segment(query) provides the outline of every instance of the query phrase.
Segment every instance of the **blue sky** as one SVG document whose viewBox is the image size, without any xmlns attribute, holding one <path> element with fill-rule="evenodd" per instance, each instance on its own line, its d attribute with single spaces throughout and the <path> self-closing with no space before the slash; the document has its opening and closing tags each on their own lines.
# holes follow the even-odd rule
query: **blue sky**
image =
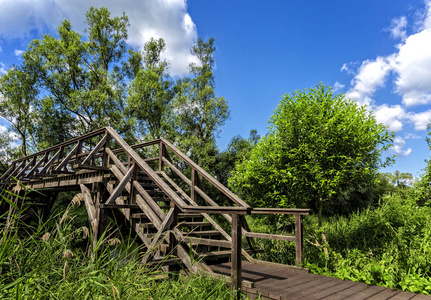
<svg viewBox="0 0 431 300">
<path fill-rule="evenodd" d="M 386 170 L 391 172 L 398 170 L 418 175 L 425 166 L 424 160 L 431 155 L 425 141 L 426 125 L 431 117 L 431 2 L 396 0 L 386 1 L 364 0 L 257 1 L 253 0 L 219 1 L 191 0 L 186 2 L 181 0 L 140 1 L 52 0 L 0 0 L 0 74 L 14 63 L 19 63 L 20 55 L 30 40 L 44 33 L 52 33 L 64 17 L 70 19 L 76 29 L 82 31 L 84 15 L 89 6 L 107 6 L 115 16 L 124 10 L 130 19 L 129 45 L 137 49 L 152 37 L 164 37 L 167 45 L 166 58 L 171 61 L 171 73 L 181 75 L 186 72 L 188 63 L 193 60 L 188 49 L 199 38 L 215 37 L 217 47 L 215 76 L 217 95 L 225 97 L 229 102 L 232 117 L 222 129 L 218 141 L 221 148 L 225 148 L 232 137 L 239 134 L 247 138 L 250 129 L 257 129 L 259 134 L 264 135 L 267 130 L 267 122 L 283 95 L 298 90 L 312 87 L 320 82 L 331 86 L 374 111 L 377 119 L 396 133 L 395 145 L 390 154 L 398 155 L 394 166 Z M 7 126 L 1 119 L 0 125 Z"/>
</svg>

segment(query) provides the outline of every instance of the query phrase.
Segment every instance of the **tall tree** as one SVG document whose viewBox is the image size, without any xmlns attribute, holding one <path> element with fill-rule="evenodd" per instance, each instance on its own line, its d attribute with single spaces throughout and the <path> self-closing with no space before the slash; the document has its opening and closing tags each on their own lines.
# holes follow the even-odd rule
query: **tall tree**
<svg viewBox="0 0 431 300">
<path fill-rule="evenodd" d="M 168 119 L 172 108 L 172 101 L 175 95 L 175 91 L 174 84 L 170 78 L 168 71 L 169 64 L 160 57 L 165 48 L 165 43 L 162 38 L 158 40 L 152 39 L 144 45 L 144 53 L 135 59 L 138 61 L 139 68 L 137 68 L 136 76 L 131 83 L 128 90 L 129 96 L 127 101 L 129 112 L 139 127 L 138 134 L 149 139 L 156 139 L 167 135 L 172 128 L 169 125 Z"/>
<path fill-rule="evenodd" d="M 12 131 L 16 133 L 21 142 L 20 151 L 23 156 L 28 155 L 28 144 L 34 137 L 35 126 L 36 114 L 34 108 L 38 92 L 35 86 L 36 80 L 36 76 L 32 73 L 28 73 L 20 67 L 15 66 L 8 71 L 7 73 L 0 77 L 0 115 L 5 119 L 10 122 Z"/>
<path fill-rule="evenodd" d="M 32 107 L 37 114 L 34 124 L 38 147 L 43 148 L 107 125 L 111 126 L 122 132 L 126 132 L 130 128 L 127 117 L 124 113 L 128 69 L 127 50 L 125 41 L 127 37 L 128 18 L 124 16 L 111 18 L 110 13 L 106 8 L 92 8 L 86 13 L 88 40 L 84 40 L 80 34 L 72 29 L 72 24 L 65 19 L 57 29 L 58 38 L 47 34 L 40 39 L 36 39 L 31 42 L 23 55 L 23 65 L 17 69 L 12 68 L 2 77 L 13 78 L 17 76 L 16 72 L 21 71 L 29 78 L 26 82 L 26 91 L 31 89 Z M 9 101 L 15 101 L 20 97 L 2 92 Z M 7 108 L 1 114 L 15 114 L 12 108 Z M 19 84 L 13 83 L 14 88 L 19 88 Z M 14 131 L 21 135 L 17 129 L 13 127 Z"/>
<path fill-rule="evenodd" d="M 189 66 L 192 77 L 178 81 L 179 92 L 175 98 L 173 111 L 176 128 L 181 134 L 182 144 L 183 150 L 190 151 L 193 159 L 207 169 L 214 164 L 216 158 L 215 154 L 216 150 L 215 138 L 219 132 L 220 128 L 230 116 L 227 100 L 222 97 L 216 97 L 215 92 L 215 85 L 213 72 L 215 44 L 214 39 L 210 38 L 206 43 L 201 39 L 192 47 L 191 52 L 198 59 L 198 63 L 193 63 Z"/>
<path fill-rule="evenodd" d="M 250 154 L 249 159 L 238 165 L 234 174 L 229 181 L 230 185 L 254 206 L 291 207 L 310 207 L 318 210 L 320 222 L 324 204 L 329 201 L 333 204 L 342 190 L 348 187 L 371 184 L 377 174 L 378 168 L 391 162 L 390 157 L 381 162 L 380 155 L 391 146 L 393 135 L 387 132 L 385 126 L 376 122 L 374 116 L 364 107 L 360 107 L 353 101 L 345 99 L 344 95 L 333 95 L 332 89 L 320 84 L 314 88 L 283 96 L 281 101 L 270 120 L 270 133 L 260 140 Z"/>
</svg>

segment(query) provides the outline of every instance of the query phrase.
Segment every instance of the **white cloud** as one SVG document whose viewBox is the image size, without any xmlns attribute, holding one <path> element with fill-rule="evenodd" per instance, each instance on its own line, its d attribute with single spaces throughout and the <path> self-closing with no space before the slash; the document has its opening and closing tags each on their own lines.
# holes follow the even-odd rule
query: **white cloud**
<svg viewBox="0 0 431 300">
<path fill-rule="evenodd" d="M 351 63 L 344 63 L 340 70 L 340 71 L 344 71 L 348 73 L 348 74 L 355 75 L 355 71 L 354 71 L 356 67 L 357 63 L 353 62 L 349 62 Z"/>
<path fill-rule="evenodd" d="M 6 73 L 7 71 L 4 64 L 0 62 L 0 75 L 2 75 Z"/>
<path fill-rule="evenodd" d="M 22 50 L 16 49 L 14 51 L 14 55 L 18 57 L 19 57 L 26 51 Z"/>
<path fill-rule="evenodd" d="M 384 105 L 377 106 L 373 109 L 376 119 L 379 123 L 383 123 L 384 125 L 389 127 L 389 130 L 394 131 L 398 131 L 402 130 L 403 125 L 402 120 L 405 118 L 406 114 L 405 110 L 399 105 L 388 106 L 387 104 L 382 104 Z"/>
<path fill-rule="evenodd" d="M 416 113 L 410 112 L 407 114 L 407 118 L 410 122 L 414 124 L 415 130 L 422 131 L 420 130 L 425 130 L 427 129 L 427 125 L 430 123 L 431 119 L 431 110 L 428 110 L 420 113 Z"/>
<path fill-rule="evenodd" d="M 394 144 L 392 148 L 391 148 L 393 152 L 397 155 L 402 156 L 406 156 L 410 154 L 411 154 L 412 150 L 411 148 L 406 149 L 403 149 L 406 143 L 404 139 L 398 136 L 394 138 Z"/>
<path fill-rule="evenodd" d="M 422 104 L 427 104 L 431 103 L 431 50 L 431 29 L 424 29 L 424 30 L 408 37 L 404 44 L 399 47 L 399 51 L 395 57 L 394 62 L 394 70 L 398 76 L 395 82 L 396 86 L 396 90 L 403 98 L 403 103 L 407 106 Z"/>
<path fill-rule="evenodd" d="M 401 16 L 403 17 L 393 19 L 390 26 L 388 30 L 390 31 L 392 37 L 396 39 L 401 39 L 402 41 L 406 40 L 407 36 L 406 32 L 407 20 L 405 16 Z"/>
<path fill-rule="evenodd" d="M 89 0 L 54 0 L 50 1 L 38 0 L 0 0 L 1 7 L 0 14 L 0 37 L 11 38 L 25 38 L 35 31 L 38 33 L 53 32 L 64 18 L 69 19 L 76 30 L 82 32 L 84 28 L 85 13 L 90 6 L 100 7 L 105 5 L 110 10 L 112 16 L 120 16 L 124 11 L 129 18 L 130 24 L 128 42 L 132 47 L 141 47 L 152 37 L 163 37 L 166 43 L 166 51 L 163 56 L 171 62 L 171 74 L 176 75 L 181 75 L 187 72 L 189 63 L 196 59 L 190 54 L 190 48 L 197 39 L 197 32 L 196 27 L 187 11 L 187 5 L 186 0 L 143 0 L 139 1 L 129 0 L 118 1 L 110 0 L 105 1 Z"/>
<path fill-rule="evenodd" d="M 367 60 L 363 62 L 359 69 L 357 74 L 351 83 L 353 87 L 347 91 L 346 96 L 348 98 L 356 100 L 360 105 L 369 104 L 372 102 L 372 97 L 375 92 L 379 87 L 383 87 L 385 82 L 385 78 L 391 69 L 391 59 L 383 57 L 377 57 L 377 60 Z"/>
<path fill-rule="evenodd" d="M 422 137 L 418 135 L 411 133 L 409 133 L 405 135 L 404 138 L 405 139 L 421 139 Z"/>
<path fill-rule="evenodd" d="M 340 91 L 346 86 L 344 85 L 337 81 L 337 82 L 334 83 L 333 90 L 334 94 L 335 93 Z"/>
</svg>

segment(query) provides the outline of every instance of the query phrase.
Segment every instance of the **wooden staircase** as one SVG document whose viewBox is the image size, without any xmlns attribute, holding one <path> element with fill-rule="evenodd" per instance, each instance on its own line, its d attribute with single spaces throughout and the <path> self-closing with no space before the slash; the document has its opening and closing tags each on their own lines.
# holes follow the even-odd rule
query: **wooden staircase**
<svg viewBox="0 0 431 300">
<path fill-rule="evenodd" d="M 243 257 L 250 262 L 262 264 L 248 253 L 254 250 L 253 238 L 268 238 L 296 242 L 296 268 L 300 269 L 302 258 L 302 225 L 301 216 L 309 213 L 308 209 L 288 209 L 252 208 L 166 140 L 161 139 L 130 146 L 111 127 L 106 127 L 12 162 L 11 167 L 0 177 L 0 183 L 9 202 L 13 202 L 22 209 L 27 204 L 21 200 L 24 195 L 49 210 L 59 191 L 74 190 L 82 192 L 93 234 L 93 247 L 106 228 L 109 214 L 113 212 L 122 216 L 133 228 L 142 243 L 143 250 L 142 263 L 152 265 L 164 262 L 167 266 L 181 263 L 191 272 L 203 272 L 215 274 L 209 265 L 231 260 L 233 285 L 236 290 L 241 287 L 241 262 Z M 250 232 L 244 214 L 291 214 L 296 217 L 295 236 L 274 235 Z M 231 205 L 221 206 L 203 190 L 205 185 L 216 189 L 223 198 L 222 202 Z M 7 205 L 1 208 L 9 210 L 9 217 L 14 213 L 15 207 Z M 223 226 L 213 218 L 216 214 L 225 219 Z M 242 237 L 247 241 L 248 250 L 242 248 Z M 40 192 L 48 196 L 40 198 Z M 31 213 L 25 218 L 32 218 Z"/>
</svg>

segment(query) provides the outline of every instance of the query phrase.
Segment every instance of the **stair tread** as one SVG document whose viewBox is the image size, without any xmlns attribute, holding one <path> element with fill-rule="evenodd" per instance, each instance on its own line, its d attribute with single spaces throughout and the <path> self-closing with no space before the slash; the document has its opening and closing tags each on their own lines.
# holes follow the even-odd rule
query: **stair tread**
<svg viewBox="0 0 431 300">
<path fill-rule="evenodd" d="M 207 231 L 199 231 L 187 232 L 183 232 L 184 235 L 196 236 L 199 235 L 203 236 L 208 235 L 221 235 L 221 233 L 219 231 L 215 230 L 209 230 Z"/>
</svg>

